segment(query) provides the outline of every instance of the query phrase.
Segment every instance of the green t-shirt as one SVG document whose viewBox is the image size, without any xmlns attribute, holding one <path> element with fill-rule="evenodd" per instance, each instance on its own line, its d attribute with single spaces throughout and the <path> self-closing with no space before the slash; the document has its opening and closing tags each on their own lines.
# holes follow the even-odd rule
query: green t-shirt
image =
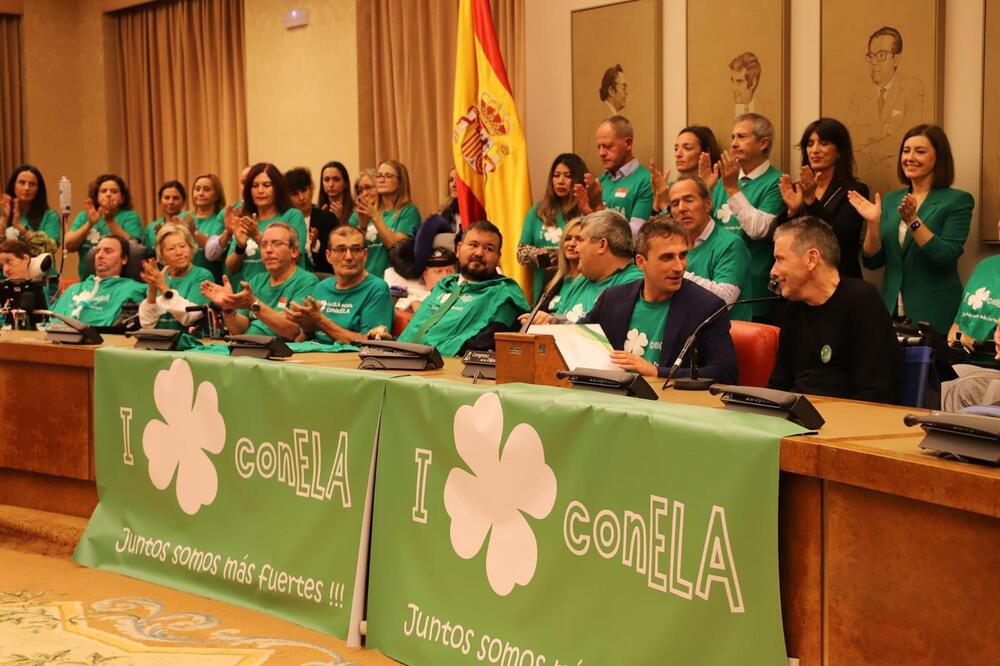
<svg viewBox="0 0 1000 666">
<path fill-rule="evenodd" d="M 773 250 L 773 243 L 769 238 L 757 240 L 750 239 L 743 230 L 737 218 L 728 205 L 729 198 L 721 179 L 716 184 L 712 193 L 712 204 L 713 216 L 717 223 L 740 237 L 746 245 L 750 255 L 749 279 L 746 292 L 740 294 L 742 298 L 755 298 L 769 295 L 767 288 L 770 270 L 774 263 Z M 779 187 L 781 172 L 771 164 L 765 172 L 755 179 L 740 183 L 742 191 L 751 206 L 765 213 L 776 215 L 781 211 L 783 204 Z M 754 316 L 767 317 L 773 306 L 771 302 L 754 303 L 751 307 Z"/>
<path fill-rule="evenodd" d="M 509 329 L 513 326 L 518 316 L 528 310 L 528 305 L 518 284 L 509 278 L 501 277 L 479 282 L 459 281 L 459 274 L 451 274 L 440 279 L 430 294 L 423 302 L 400 337 L 400 341 L 434 345 L 443 355 L 456 355 L 466 341 L 474 337 L 490 324 L 497 323 Z"/>
<path fill-rule="evenodd" d="M 663 336 L 671 302 L 670 299 L 653 302 L 648 301 L 640 295 L 637 301 L 629 323 L 629 328 L 623 346 L 624 351 L 641 357 L 654 365 L 658 365 L 661 356 Z"/>
<path fill-rule="evenodd" d="M 217 235 L 221 235 L 224 230 L 224 208 L 216 213 L 203 218 L 194 217 L 196 227 L 199 232 L 210 238 Z M 221 283 L 221 278 L 224 272 L 224 261 L 210 261 L 205 257 L 204 247 L 199 246 L 193 258 L 194 264 L 210 271 L 214 281 Z"/>
<path fill-rule="evenodd" d="M 306 248 L 305 244 L 308 238 L 304 220 L 300 211 L 293 207 L 273 217 L 258 221 L 258 229 L 262 234 L 271 223 L 283 222 L 294 228 L 298 236 L 299 255 L 297 263 L 301 267 L 305 267 Z M 249 239 L 243 259 L 243 263 L 240 273 L 230 276 L 235 288 L 239 281 L 249 281 L 260 274 L 268 274 L 262 263 L 260 249 L 256 241 Z M 235 235 L 230 241 L 228 253 L 235 254 L 236 242 Z"/>
<path fill-rule="evenodd" d="M 183 276 L 175 277 L 167 276 L 167 286 L 178 295 L 194 304 L 199 305 L 207 304 L 208 300 L 201 291 L 200 286 L 204 281 L 212 282 L 214 278 L 208 270 L 198 266 L 194 266 Z M 174 317 L 168 314 L 162 314 L 159 319 L 156 328 L 169 329 L 180 329 L 184 328 Z"/>
<path fill-rule="evenodd" d="M 248 281 L 254 296 L 269 307 L 279 311 L 284 310 L 288 303 L 293 301 L 301 304 L 306 296 L 310 294 L 318 281 L 312 273 L 300 267 L 296 267 L 295 273 L 283 282 L 277 285 L 272 285 L 270 275 L 266 270 L 254 276 Z M 251 322 L 245 334 L 252 335 L 278 336 L 263 321 L 251 317 Z M 243 310 L 241 314 L 249 317 L 249 311 Z"/>
<path fill-rule="evenodd" d="M 366 333 L 381 325 L 391 330 L 394 317 L 393 307 L 388 284 L 380 278 L 369 274 L 358 284 L 344 291 L 336 287 L 335 277 L 326 278 L 313 287 L 311 295 L 320 304 L 321 310 L 326 318 L 345 329 L 359 333 Z M 322 343 L 331 344 L 335 342 L 325 332 L 318 330 L 315 338 Z"/>
<path fill-rule="evenodd" d="M 365 230 L 365 240 L 368 251 L 366 266 L 367 272 L 380 278 L 384 277 L 385 270 L 390 266 L 388 249 L 384 245 L 383 241 L 374 224 L 370 221 Z M 420 225 L 421 221 L 419 211 L 414 204 L 410 203 L 397 210 L 382 211 L 383 220 L 391 230 L 413 236 Z M 353 212 L 348 222 L 351 226 L 359 227 L 359 221 L 357 213 Z"/>
<path fill-rule="evenodd" d="M 607 172 L 600 175 L 599 179 L 602 189 L 602 198 L 607 208 L 616 210 L 624 215 L 627 220 L 634 218 L 648 219 L 652 212 L 653 193 L 651 183 L 651 171 L 640 164 L 632 173 L 618 180 L 614 180 L 611 173 Z"/>
<path fill-rule="evenodd" d="M 557 210 L 553 225 L 545 225 L 544 221 L 539 217 L 538 212 L 541 202 L 534 204 L 527 214 L 524 223 L 520 240 L 520 244 L 538 248 L 559 247 L 562 239 L 565 222 L 562 210 Z M 548 277 L 552 275 L 552 271 L 548 271 L 536 266 L 533 269 L 533 286 L 534 300 L 537 301 L 541 294 Z"/>
<path fill-rule="evenodd" d="M 747 298 L 747 283 L 749 278 L 750 256 L 746 246 L 737 235 L 717 224 L 702 244 L 689 250 L 687 261 L 687 270 L 698 276 L 714 282 L 734 285 L 740 288 L 740 298 Z M 749 321 L 752 316 L 752 308 L 750 304 L 742 304 L 733 307 L 730 312 L 731 319 Z"/>
<path fill-rule="evenodd" d="M 131 279 L 122 277 L 99 278 L 93 274 L 81 281 L 69 286 L 51 309 L 56 313 L 71 317 L 93 326 L 112 326 L 118 318 L 123 305 L 128 302 L 138 303 L 146 296 L 147 285 Z"/>
<path fill-rule="evenodd" d="M 643 274 L 634 263 L 630 262 L 600 282 L 595 282 L 581 276 L 574 280 L 565 294 L 561 293 L 561 298 L 555 307 L 550 308 L 551 312 L 565 316 L 571 323 L 576 323 L 582 320 L 593 306 L 601 292 L 606 288 L 643 279 Z"/>
<path fill-rule="evenodd" d="M 142 243 L 148 248 L 155 248 L 156 242 L 156 236 L 165 221 L 165 215 L 148 223 L 145 228 L 142 239 Z M 193 215 L 188 211 L 182 211 L 177 215 L 178 223 L 183 224 L 180 220 L 189 215 Z"/>
<path fill-rule="evenodd" d="M 87 265 L 86 258 L 90 250 L 97 245 L 101 238 L 110 235 L 110 229 L 102 216 L 91 229 L 78 250 L 79 264 L 79 276 L 82 281 L 90 275 Z M 130 238 L 141 240 L 143 234 L 142 223 L 138 214 L 132 210 L 123 210 L 116 213 L 115 220 L 128 234 Z M 75 231 L 85 226 L 87 221 L 87 211 L 82 211 L 76 216 L 69 231 Z"/>
<path fill-rule="evenodd" d="M 961 332 L 977 340 L 992 340 L 1000 314 L 1000 254 L 982 260 L 975 268 L 968 281 L 954 322 Z"/>
<path fill-rule="evenodd" d="M 579 275 L 569 276 L 564 277 L 558 294 L 552 297 L 547 307 L 548 312 L 559 313 L 559 305 L 567 294 L 571 293 L 574 282 L 583 278 Z"/>
<path fill-rule="evenodd" d="M 28 229 L 33 232 L 43 232 L 57 244 L 61 244 L 61 225 L 58 213 L 49 207 L 44 213 L 37 226 L 30 223 L 26 215 L 22 213 L 19 216 L 19 222 Z"/>
</svg>

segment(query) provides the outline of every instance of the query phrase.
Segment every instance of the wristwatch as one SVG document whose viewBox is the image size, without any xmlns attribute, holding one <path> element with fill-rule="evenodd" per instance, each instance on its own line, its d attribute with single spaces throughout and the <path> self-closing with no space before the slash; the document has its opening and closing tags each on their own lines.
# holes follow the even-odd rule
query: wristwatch
<svg viewBox="0 0 1000 666">
<path fill-rule="evenodd" d="M 251 318 L 257 318 L 261 310 L 261 303 L 259 299 L 255 299 L 249 309 Z"/>
<path fill-rule="evenodd" d="M 915 218 L 914 221 L 909 224 L 909 227 L 911 231 L 915 231 L 918 229 L 922 226 L 922 222 L 919 218 Z"/>
</svg>

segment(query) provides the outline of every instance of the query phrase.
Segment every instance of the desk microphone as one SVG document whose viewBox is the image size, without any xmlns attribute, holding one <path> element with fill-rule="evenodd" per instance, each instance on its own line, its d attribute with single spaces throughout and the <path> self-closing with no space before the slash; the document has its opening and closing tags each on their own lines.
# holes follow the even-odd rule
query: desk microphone
<svg viewBox="0 0 1000 666">
<path fill-rule="evenodd" d="M 553 285 L 542 293 L 537 302 L 530 312 L 528 317 L 520 328 L 519 333 L 526 333 L 540 310 L 550 300 L 554 293 L 560 289 L 565 279 L 564 275 Z"/>
<path fill-rule="evenodd" d="M 690 366 L 691 370 L 690 379 L 679 379 L 674 382 L 675 389 L 684 390 L 706 390 L 714 381 L 709 378 L 698 379 L 697 374 L 697 351 L 693 346 L 700 332 L 709 324 L 736 305 L 778 300 L 782 297 L 780 295 L 769 296 L 740 299 L 724 305 L 716 310 L 696 327 L 692 334 L 688 337 L 670 370 L 663 386 L 664 390 L 669 385 L 675 374 L 682 364 L 686 354 L 691 350 Z M 772 279 L 768 285 L 769 291 L 779 287 L 777 281 Z"/>
</svg>

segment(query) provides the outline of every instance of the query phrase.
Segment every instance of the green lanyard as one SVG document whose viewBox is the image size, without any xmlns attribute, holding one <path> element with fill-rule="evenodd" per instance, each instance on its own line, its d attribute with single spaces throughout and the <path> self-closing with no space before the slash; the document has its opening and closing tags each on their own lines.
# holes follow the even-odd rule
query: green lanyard
<svg viewBox="0 0 1000 666">
<path fill-rule="evenodd" d="M 456 291 L 450 296 L 432 316 L 427 319 L 424 323 L 417 331 L 414 336 L 414 342 L 418 343 L 422 343 L 423 338 L 427 331 L 442 318 L 458 299 L 462 291 L 462 284 L 458 283 Z"/>
</svg>

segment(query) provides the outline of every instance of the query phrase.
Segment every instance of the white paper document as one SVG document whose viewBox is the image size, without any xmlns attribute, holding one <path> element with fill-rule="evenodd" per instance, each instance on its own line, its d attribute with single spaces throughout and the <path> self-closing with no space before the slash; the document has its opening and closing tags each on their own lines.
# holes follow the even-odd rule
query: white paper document
<svg viewBox="0 0 1000 666">
<path fill-rule="evenodd" d="M 612 370 L 622 370 L 610 361 L 610 353 L 614 350 L 599 324 L 567 324 L 565 325 L 533 325 L 528 329 L 528 334 L 545 334 L 552 335 L 557 347 L 566 363 L 568 369 L 585 368 Z"/>
</svg>

